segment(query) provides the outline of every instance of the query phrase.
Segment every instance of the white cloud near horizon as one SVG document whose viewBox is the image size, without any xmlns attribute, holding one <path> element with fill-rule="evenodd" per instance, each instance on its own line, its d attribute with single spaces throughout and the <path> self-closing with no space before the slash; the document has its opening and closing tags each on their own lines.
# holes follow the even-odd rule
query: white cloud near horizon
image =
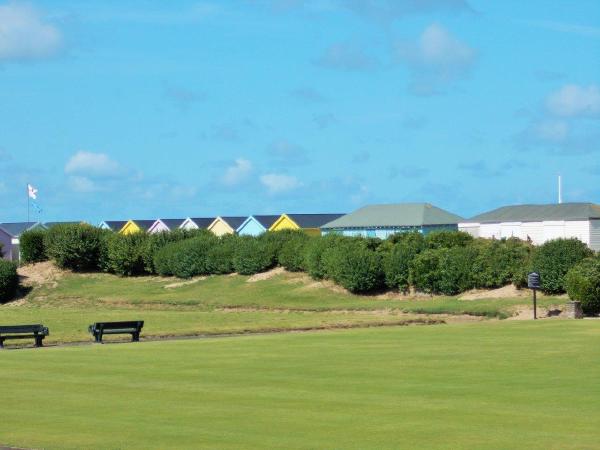
<svg viewBox="0 0 600 450">
<path fill-rule="evenodd" d="M 548 111 L 556 116 L 569 117 L 595 116 L 600 115 L 600 89 L 597 85 L 581 86 L 573 84 L 567 84 L 557 91 L 551 93 L 546 99 L 546 106 Z"/>
<path fill-rule="evenodd" d="M 267 188 L 270 194 L 277 194 L 282 193 L 299 188 L 303 185 L 295 176 L 293 176 L 282 174 L 271 173 L 260 176 L 261 183 Z"/>
<path fill-rule="evenodd" d="M 53 56 L 60 51 L 63 45 L 63 37 L 61 32 L 57 27 L 46 21 L 39 11 L 29 4 L 12 1 L 0 6 L 0 61 L 23 61 L 47 58 Z"/>
<path fill-rule="evenodd" d="M 224 185 L 229 186 L 233 186 L 237 185 L 246 180 L 252 171 L 253 167 L 252 162 L 248 160 L 243 158 L 239 158 L 235 160 L 234 164 L 228 167 L 227 168 L 221 180 Z"/>
<path fill-rule="evenodd" d="M 126 172 L 125 168 L 105 154 L 86 151 L 78 151 L 67 162 L 64 170 L 67 175 L 92 177 L 101 178 L 107 178 L 116 177 L 122 175 Z"/>
</svg>

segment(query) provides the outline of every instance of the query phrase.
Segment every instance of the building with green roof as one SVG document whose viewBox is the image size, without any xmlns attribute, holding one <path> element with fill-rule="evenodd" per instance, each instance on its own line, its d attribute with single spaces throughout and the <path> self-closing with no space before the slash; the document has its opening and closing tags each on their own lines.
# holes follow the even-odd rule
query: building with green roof
<svg viewBox="0 0 600 450">
<path fill-rule="evenodd" d="M 322 234 L 336 233 L 347 236 L 353 236 L 376 237 L 384 239 L 393 234 L 405 232 L 419 232 L 425 234 L 437 230 L 457 230 L 459 222 L 465 220 L 459 216 L 437 207 L 428 203 L 401 203 L 399 204 L 388 204 L 368 205 L 321 226 Z"/>
<path fill-rule="evenodd" d="M 494 210 L 477 215 L 468 220 L 459 223 L 459 229 L 477 237 L 500 239 L 514 237 L 532 242 L 537 245 L 553 239 L 562 238 L 577 238 L 596 251 L 600 251 L 600 205 L 589 203 L 562 203 L 558 204 L 537 204 L 505 206 Z"/>
</svg>

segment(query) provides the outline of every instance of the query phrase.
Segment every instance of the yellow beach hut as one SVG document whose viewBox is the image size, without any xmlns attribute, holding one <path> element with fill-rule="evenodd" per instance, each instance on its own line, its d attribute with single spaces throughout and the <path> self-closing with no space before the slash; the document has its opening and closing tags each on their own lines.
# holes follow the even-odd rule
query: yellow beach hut
<svg viewBox="0 0 600 450">
<path fill-rule="evenodd" d="M 155 222 L 155 220 L 128 220 L 119 231 L 120 234 L 127 235 L 140 232 L 147 232 L 150 228 Z"/>
<path fill-rule="evenodd" d="M 270 226 L 269 231 L 279 231 L 288 229 L 295 230 L 301 230 L 311 235 L 320 235 L 320 227 L 329 222 L 335 220 L 344 215 L 345 214 L 283 214 Z"/>
<path fill-rule="evenodd" d="M 247 217 L 235 216 L 218 216 L 208 227 L 207 229 L 216 235 L 221 236 L 227 234 L 234 234 L 239 226 L 247 219 Z"/>
</svg>

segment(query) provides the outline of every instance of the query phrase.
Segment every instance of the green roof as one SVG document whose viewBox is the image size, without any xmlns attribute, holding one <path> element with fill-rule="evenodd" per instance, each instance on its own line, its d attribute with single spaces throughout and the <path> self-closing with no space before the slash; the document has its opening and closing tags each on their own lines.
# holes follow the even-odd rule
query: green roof
<svg viewBox="0 0 600 450">
<path fill-rule="evenodd" d="M 399 204 L 391 204 L 369 205 L 359 209 L 338 219 L 331 221 L 320 228 L 327 229 L 360 228 L 377 228 L 437 225 L 447 225 L 456 224 L 464 219 L 459 216 L 427 203 L 403 203 Z"/>
<path fill-rule="evenodd" d="M 468 222 L 486 223 L 507 222 L 523 222 L 565 220 L 579 220 L 600 219 L 600 206 L 592 203 L 564 203 L 560 204 L 532 205 L 516 205 L 503 207 L 472 217 Z"/>
</svg>

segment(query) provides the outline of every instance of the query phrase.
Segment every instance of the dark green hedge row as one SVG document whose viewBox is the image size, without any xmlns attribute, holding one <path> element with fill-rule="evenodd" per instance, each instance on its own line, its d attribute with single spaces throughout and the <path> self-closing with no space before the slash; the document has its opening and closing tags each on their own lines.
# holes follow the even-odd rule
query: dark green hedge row
<svg viewBox="0 0 600 450">
<path fill-rule="evenodd" d="M 581 302 L 583 310 L 585 314 L 596 314 L 600 313 L 600 256 L 585 258 L 568 271 L 565 280 L 565 284 L 567 292 L 570 298 Z"/>
<path fill-rule="evenodd" d="M 61 267 L 77 271 L 101 270 L 124 276 L 155 274 L 187 278 L 199 275 L 237 273 L 251 275 L 280 265 L 290 271 L 304 271 L 316 279 L 330 279 L 352 292 L 367 293 L 390 289 L 406 292 L 411 289 L 432 294 L 454 295 L 473 288 L 496 288 L 512 283 L 520 287 L 526 286 L 527 273 L 534 270 L 541 273 L 543 292 L 554 294 L 566 291 L 565 277 L 568 271 L 593 253 L 577 239 L 558 239 L 536 248 L 518 239 L 495 240 L 475 239 L 464 232 L 450 231 L 432 232 L 425 236 L 418 233 L 397 234 L 384 241 L 378 239 L 335 236 L 311 237 L 299 231 L 268 232 L 258 237 L 228 235 L 219 238 L 205 230 L 167 232 L 155 234 L 141 233 L 122 235 L 81 224 L 77 225 L 59 225 L 46 232 L 29 232 L 24 234 L 24 253 L 30 262 L 51 258 Z"/>
<path fill-rule="evenodd" d="M 18 282 L 17 265 L 14 263 L 6 260 L 0 259 L 0 304 L 11 300 L 15 296 L 18 286 Z"/>
</svg>

